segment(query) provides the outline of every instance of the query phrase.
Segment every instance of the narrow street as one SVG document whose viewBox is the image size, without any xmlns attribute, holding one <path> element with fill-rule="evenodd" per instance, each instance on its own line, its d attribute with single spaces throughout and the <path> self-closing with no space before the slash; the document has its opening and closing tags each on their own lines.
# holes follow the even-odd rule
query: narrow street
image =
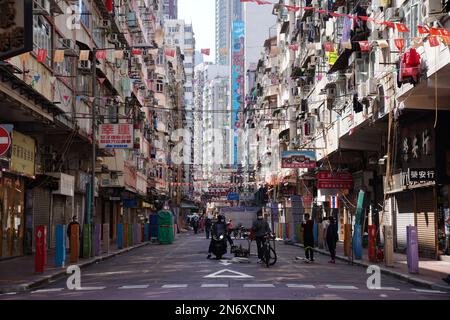
<svg viewBox="0 0 450 320">
<path fill-rule="evenodd" d="M 381 290 L 369 290 L 366 285 L 368 276 L 364 268 L 337 261 L 335 265 L 329 264 L 327 256 L 316 254 L 316 263 L 307 264 L 294 258 L 303 255 L 303 249 L 299 247 L 277 242 L 278 261 L 273 267 L 267 268 L 256 263 L 256 245 L 252 244 L 250 261 L 233 259 L 231 254 L 226 254 L 227 260 L 206 259 L 209 241 L 204 238 L 204 234 L 195 235 L 191 233 L 179 235 L 173 245 L 149 245 L 81 270 L 81 282 L 82 290 L 72 291 L 67 289 L 66 279 L 61 279 L 48 286 L 39 287 L 29 292 L 0 295 L 0 300 L 91 300 L 95 299 L 142 300 L 269 300 L 279 299 L 283 300 L 292 299 L 299 300 L 308 299 L 333 300 L 360 299 L 369 300 L 384 299 L 389 300 L 404 299 L 413 300 L 450 300 L 450 294 L 421 288 L 389 276 L 381 275 Z M 235 240 L 238 245 L 241 240 Z"/>
</svg>

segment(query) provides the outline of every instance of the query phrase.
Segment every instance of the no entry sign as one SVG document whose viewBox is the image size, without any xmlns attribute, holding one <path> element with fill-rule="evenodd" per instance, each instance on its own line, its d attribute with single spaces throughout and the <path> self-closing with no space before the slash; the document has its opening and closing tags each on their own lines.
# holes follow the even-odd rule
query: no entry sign
<svg viewBox="0 0 450 320">
<path fill-rule="evenodd" d="M 11 139 L 8 131 L 2 126 L 0 126 L 0 156 L 3 156 L 8 150 L 11 144 Z"/>
</svg>

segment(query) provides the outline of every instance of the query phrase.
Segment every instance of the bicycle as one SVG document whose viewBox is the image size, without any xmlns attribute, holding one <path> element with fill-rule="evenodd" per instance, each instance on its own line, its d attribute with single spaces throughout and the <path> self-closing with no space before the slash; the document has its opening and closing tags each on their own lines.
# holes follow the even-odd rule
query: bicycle
<svg viewBox="0 0 450 320">
<path fill-rule="evenodd" d="M 265 263 L 267 268 L 270 266 L 272 266 L 276 263 L 277 259 L 277 255 L 275 249 L 275 236 L 269 233 L 267 233 L 264 237 L 264 242 L 262 247 L 263 253 L 262 255 L 263 259 L 262 259 L 264 263 Z M 273 245 L 270 243 L 273 242 Z"/>
</svg>

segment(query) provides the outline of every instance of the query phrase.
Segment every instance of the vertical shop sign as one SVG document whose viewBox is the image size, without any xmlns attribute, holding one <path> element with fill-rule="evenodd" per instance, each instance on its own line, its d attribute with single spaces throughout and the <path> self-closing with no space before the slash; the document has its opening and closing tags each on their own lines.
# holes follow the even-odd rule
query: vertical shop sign
<svg viewBox="0 0 450 320">
<path fill-rule="evenodd" d="M 243 21 L 234 21 L 232 28 L 232 50 L 231 73 L 232 77 L 231 81 L 232 95 L 232 120 L 231 124 L 232 130 L 235 133 L 233 139 L 233 165 L 237 167 L 238 159 L 237 155 L 238 153 L 238 137 L 236 133 L 240 126 L 240 114 L 239 110 L 243 110 L 244 95 L 245 91 L 244 86 L 245 39 L 245 30 Z"/>
</svg>

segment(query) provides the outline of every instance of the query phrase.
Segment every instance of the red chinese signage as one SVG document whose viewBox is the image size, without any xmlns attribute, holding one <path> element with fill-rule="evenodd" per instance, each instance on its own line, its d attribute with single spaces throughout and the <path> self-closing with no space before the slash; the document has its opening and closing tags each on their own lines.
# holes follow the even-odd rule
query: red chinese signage
<svg viewBox="0 0 450 320">
<path fill-rule="evenodd" d="M 317 189 L 353 189 L 353 177 L 351 173 L 337 173 L 325 172 L 321 172 L 317 174 Z"/>
<path fill-rule="evenodd" d="M 99 142 L 100 148 L 105 149 L 133 149 L 133 145 L 134 143 L 133 138 L 134 132 L 132 124 L 100 124 Z"/>
</svg>

